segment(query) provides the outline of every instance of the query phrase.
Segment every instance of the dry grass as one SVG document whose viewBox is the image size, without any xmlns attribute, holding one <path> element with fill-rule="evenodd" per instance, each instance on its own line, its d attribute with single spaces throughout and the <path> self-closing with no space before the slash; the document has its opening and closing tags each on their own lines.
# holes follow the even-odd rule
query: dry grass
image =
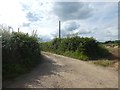
<svg viewBox="0 0 120 90">
<path fill-rule="evenodd" d="M 104 66 L 104 67 L 111 66 L 114 64 L 115 64 L 116 61 L 104 60 L 96 60 L 98 61 L 93 61 L 94 64 Z"/>
<path fill-rule="evenodd" d="M 111 52 L 113 56 L 110 57 L 110 60 L 107 59 L 107 60 L 97 60 L 97 61 L 92 61 L 92 63 L 94 63 L 95 65 L 104 66 L 104 67 L 111 67 L 115 69 L 118 70 L 118 60 L 120 58 L 119 55 L 120 48 L 117 47 L 107 47 L 108 50 L 109 50 L 109 52 Z M 113 56 L 115 56 L 113 57 Z M 114 58 L 115 57 L 115 58 Z"/>
</svg>

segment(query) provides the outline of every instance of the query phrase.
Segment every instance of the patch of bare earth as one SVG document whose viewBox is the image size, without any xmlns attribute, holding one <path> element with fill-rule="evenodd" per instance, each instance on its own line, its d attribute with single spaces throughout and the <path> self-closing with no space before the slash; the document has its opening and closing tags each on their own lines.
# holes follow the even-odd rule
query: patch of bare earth
<svg viewBox="0 0 120 90">
<path fill-rule="evenodd" d="M 34 70 L 27 74 L 21 76 L 11 81 L 8 81 L 3 83 L 3 86 L 7 88 L 117 88 L 118 86 L 118 73 L 116 70 L 112 70 L 107 68 L 102 67 L 91 64 L 90 63 L 75 59 L 59 55 L 43 52 L 42 54 L 44 55 L 43 62 L 37 67 Z"/>
<path fill-rule="evenodd" d="M 108 47 L 107 49 L 112 53 L 114 57 L 113 58 L 112 57 L 110 61 L 114 63 L 110 66 L 112 69 L 118 70 L 119 63 L 118 62 L 120 58 L 119 52 L 120 54 L 120 48 L 117 46 L 114 47 Z"/>
</svg>

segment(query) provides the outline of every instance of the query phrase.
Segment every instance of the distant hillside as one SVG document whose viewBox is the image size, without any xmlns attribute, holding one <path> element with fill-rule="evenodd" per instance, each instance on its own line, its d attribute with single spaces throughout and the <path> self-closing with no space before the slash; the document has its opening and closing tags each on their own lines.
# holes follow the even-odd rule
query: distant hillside
<svg viewBox="0 0 120 90">
<path fill-rule="evenodd" d="M 117 40 L 113 41 L 107 41 L 103 43 L 105 44 L 120 44 L 120 40 Z"/>
<path fill-rule="evenodd" d="M 112 41 L 110 40 L 111 41 L 100 42 L 100 44 L 102 44 L 106 47 L 110 47 L 119 48 L 120 46 L 120 40 L 116 40 Z"/>
</svg>

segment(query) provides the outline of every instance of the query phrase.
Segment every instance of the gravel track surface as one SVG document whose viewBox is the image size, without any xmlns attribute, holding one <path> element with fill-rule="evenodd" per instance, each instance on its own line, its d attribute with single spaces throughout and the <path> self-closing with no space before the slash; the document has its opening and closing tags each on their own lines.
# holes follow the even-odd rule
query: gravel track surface
<svg viewBox="0 0 120 90">
<path fill-rule="evenodd" d="M 59 55 L 49 53 L 45 52 L 42 52 L 43 56 L 43 59 L 40 65 L 39 65 L 30 72 L 31 73 L 25 74 L 11 81 L 9 81 L 3 82 L 3 87 L 10 88 L 118 88 L 118 71 L 113 70 L 103 67 L 98 66 L 91 64 L 90 63 L 75 59 Z"/>
</svg>

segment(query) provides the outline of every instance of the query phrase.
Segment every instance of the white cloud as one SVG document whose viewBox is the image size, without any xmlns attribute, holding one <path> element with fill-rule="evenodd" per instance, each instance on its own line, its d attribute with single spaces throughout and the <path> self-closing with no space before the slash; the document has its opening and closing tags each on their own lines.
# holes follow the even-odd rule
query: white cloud
<svg viewBox="0 0 120 90">
<path fill-rule="evenodd" d="M 37 0 L 0 0 L 0 24 L 6 24 L 13 27 L 15 31 L 19 27 L 21 32 L 30 33 L 31 35 L 32 30 L 37 30 L 37 34 L 42 37 L 44 41 L 50 40 L 54 37 L 58 35 L 58 20 L 61 19 L 64 21 L 61 21 L 62 27 L 62 36 L 64 36 L 68 34 L 69 33 L 75 33 L 77 32 L 81 35 L 79 36 L 84 36 L 93 37 L 101 41 L 113 39 L 117 39 L 118 30 L 117 29 L 118 25 L 117 24 L 118 19 L 117 14 L 118 14 L 117 9 L 117 3 L 97 3 L 91 2 L 87 3 L 80 3 L 78 2 L 73 4 L 71 3 L 68 8 L 66 4 L 62 5 L 60 3 L 48 2 L 41 2 Z M 79 5 L 79 6 L 77 5 L 78 3 Z"/>
<path fill-rule="evenodd" d="M 20 9 L 22 8 L 18 2 L 16 1 L 18 0 L 1 0 L 0 3 L 0 22 L 1 24 L 5 24 L 9 25 L 13 27 L 17 27 L 21 25 L 23 22 L 27 22 L 27 19 L 25 17 L 25 13 Z"/>
</svg>

